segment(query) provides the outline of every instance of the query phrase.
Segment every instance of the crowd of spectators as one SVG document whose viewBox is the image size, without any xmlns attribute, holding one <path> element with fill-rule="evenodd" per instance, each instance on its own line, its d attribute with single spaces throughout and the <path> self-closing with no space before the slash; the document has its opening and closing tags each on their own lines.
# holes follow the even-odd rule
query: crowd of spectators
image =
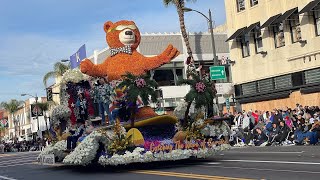
<svg viewBox="0 0 320 180">
<path fill-rule="evenodd" d="M 47 144 L 47 143 L 46 139 L 42 139 L 38 138 L 37 140 L 28 141 L 12 142 L 4 143 L 6 142 L 0 142 L 0 147 L 2 147 L 0 150 L 0 152 L 20 152 L 34 151 L 38 151 L 43 149 Z M 3 147 L 3 151 L 2 150 Z"/>
<path fill-rule="evenodd" d="M 304 106 L 297 104 L 295 108 L 291 108 L 275 109 L 271 111 L 258 111 L 258 110 L 246 112 L 246 111 L 236 113 L 231 124 L 232 133 L 230 139 L 232 145 L 237 146 L 251 145 L 258 146 L 283 145 L 319 145 L 320 131 L 320 110 L 318 106 Z"/>
</svg>

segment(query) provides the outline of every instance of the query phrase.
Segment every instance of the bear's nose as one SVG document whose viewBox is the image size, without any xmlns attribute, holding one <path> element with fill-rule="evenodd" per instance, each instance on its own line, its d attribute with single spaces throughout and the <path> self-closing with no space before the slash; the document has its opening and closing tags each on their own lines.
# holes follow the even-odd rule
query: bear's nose
<svg viewBox="0 0 320 180">
<path fill-rule="evenodd" d="M 128 30 L 129 31 L 125 31 L 125 35 L 133 35 L 133 32 Z"/>
</svg>

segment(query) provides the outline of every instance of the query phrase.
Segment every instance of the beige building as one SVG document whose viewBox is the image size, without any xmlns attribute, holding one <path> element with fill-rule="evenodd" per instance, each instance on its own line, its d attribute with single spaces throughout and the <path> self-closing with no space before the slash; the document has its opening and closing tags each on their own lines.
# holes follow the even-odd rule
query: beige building
<svg viewBox="0 0 320 180">
<path fill-rule="evenodd" d="M 285 106 L 294 107 L 296 103 L 307 105 L 320 105 L 320 37 L 320 0 L 225 0 L 228 32 L 228 38 L 231 60 L 236 62 L 232 67 L 232 77 L 236 92 L 236 99 L 242 105 L 242 109 L 247 110 L 252 109 L 269 110 L 275 108 L 281 108 Z"/>
</svg>

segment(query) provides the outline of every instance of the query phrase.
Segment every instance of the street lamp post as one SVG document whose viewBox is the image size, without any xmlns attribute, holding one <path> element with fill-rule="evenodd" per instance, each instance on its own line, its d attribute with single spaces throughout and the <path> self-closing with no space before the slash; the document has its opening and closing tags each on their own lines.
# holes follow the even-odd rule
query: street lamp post
<svg viewBox="0 0 320 180">
<path fill-rule="evenodd" d="M 208 23 L 209 23 L 209 27 L 211 36 L 211 42 L 212 46 L 213 60 L 214 66 L 218 66 L 218 59 L 216 53 L 215 41 L 213 31 L 213 22 L 210 8 L 209 11 L 209 17 L 206 16 L 206 15 L 199 11 L 189 8 L 185 8 L 187 7 L 183 8 L 184 13 L 185 12 L 189 12 L 192 11 L 196 12 L 200 14 L 207 19 Z M 217 106 L 219 105 L 218 98 L 217 96 L 215 99 L 216 100 L 216 104 Z M 221 115 L 220 110 L 218 110 L 218 115 Z M 214 83 L 217 83 L 217 81 L 214 81 Z"/>
<path fill-rule="evenodd" d="M 37 110 L 36 114 L 37 126 L 38 131 L 40 131 L 40 127 L 39 123 L 38 112 L 39 110 L 37 105 L 38 101 L 38 98 L 37 93 L 35 96 L 28 94 L 21 94 L 21 96 L 26 96 L 27 95 L 35 98 L 35 102 Z"/>
</svg>

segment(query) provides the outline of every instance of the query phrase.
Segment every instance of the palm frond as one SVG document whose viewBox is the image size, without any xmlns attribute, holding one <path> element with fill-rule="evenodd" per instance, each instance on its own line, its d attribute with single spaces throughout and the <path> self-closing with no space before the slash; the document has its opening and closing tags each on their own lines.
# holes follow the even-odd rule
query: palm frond
<svg viewBox="0 0 320 180">
<path fill-rule="evenodd" d="M 47 87 L 47 81 L 51 78 L 55 78 L 57 75 L 57 73 L 53 71 L 46 73 L 44 77 L 43 78 L 43 82 L 45 87 Z"/>
<path fill-rule="evenodd" d="M 56 72 L 58 76 L 63 76 L 63 75 L 69 68 L 69 66 L 61 62 L 56 62 L 54 65 L 54 72 Z"/>
</svg>

